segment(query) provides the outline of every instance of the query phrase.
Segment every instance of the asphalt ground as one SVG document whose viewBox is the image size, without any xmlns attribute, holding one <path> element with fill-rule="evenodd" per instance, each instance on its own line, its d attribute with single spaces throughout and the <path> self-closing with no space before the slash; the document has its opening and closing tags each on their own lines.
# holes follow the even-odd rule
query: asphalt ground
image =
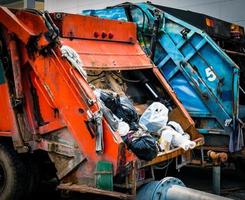
<svg viewBox="0 0 245 200">
<path fill-rule="evenodd" d="M 245 168 L 243 172 L 238 170 L 232 169 L 223 169 L 221 172 L 221 196 L 229 197 L 229 198 L 237 200 L 245 200 Z M 212 169 L 210 168 L 201 168 L 185 167 L 177 174 L 175 175 L 178 177 L 184 182 L 186 186 L 195 189 L 207 192 L 212 193 Z"/>
<path fill-rule="evenodd" d="M 195 189 L 203 191 L 212 193 L 212 168 L 188 167 L 184 167 L 178 172 L 174 171 L 172 166 L 166 171 L 157 170 L 156 172 L 157 178 L 160 178 L 166 174 L 168 176 L 173 176 L 177 177 L 183 181 L 186 186 Z M 243 171 L 232 169 L 223 168 L 221 174 L 221 196 L 229 197 L 229 198 L 237 200 L 245 200 L 245 169 Z M 40 193 L 32 199 L 43 200 L 48 197 L 53 200 L 116 200 L 113 198 L 93 195 L 91 194 L 75 194 L 71 196 L 64 194 L 61 196 L 59 192 L 57 192 L 53 183 L 43 183 L 40 189 Z"/>
</svg>

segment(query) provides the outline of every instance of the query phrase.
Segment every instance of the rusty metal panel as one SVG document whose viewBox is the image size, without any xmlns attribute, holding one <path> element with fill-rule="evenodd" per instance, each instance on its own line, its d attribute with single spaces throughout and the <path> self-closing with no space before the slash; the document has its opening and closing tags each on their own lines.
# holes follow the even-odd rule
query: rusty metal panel
<svg viewBox="0 0 245 200">
<path fill-rule="evenodd" d="M 90 40 L 76 39 L 71 40 L 63 38 L 61 40 L 63 44 L 71 47 L 76 50 L 80 57 L 83 63 L 84 69 L 91 70 L 121 70 L 125 69 L 132 70 L 137 69 L 152 68 L 153 66 L 149 58 L 145 54 L 141 48 L 138 44 L 131 44 L 115 42 L 103 41 Z"/>
<path fill-rule="evenodd" d="M 135 199 L 135 196 L 126 194 L 124 193 L 108 191 L 103 190 L 91 187 L 85 185 L 67 184 L 60 184 L 57 188 L 61 190 L 67 190 L 76 192 L 85 193 L 91 193 L 100 195 L 104 195 L 117 198 L 120 199 Z"/>
<path fill-rule="evenodd" d="M 142 160 L 139 164 L 139 168 L 141 168 L 162 163 L 169 160 L 177 157 L 181 155 L 184 155 L 190 153 L 190 150 L 186 151 L 180 148 L 176 148 L 166 152 L 165 152 L 158 154 L 158 156 L 152 160 L 147 162 L 143 161 Z M 204 142 L 203 138 L 199 138 L 195 140 L 194 140 L 197 144 L 197 146 L 200 146 L 204 144 Z M 190 157 L 187 159 L 190 160 Z"/>
<path fill-rule="evenodd" d="M 97 17 L 85 16 L 63 13 L 55 13 L 52 15 L 55 22 L 58 26 L 60 30 L 61 37 L 89 39 L 98 40 L 113 41 L 133 43 L 137 41 L 136 31 L 136 27 L 134 23 L 127 22 L 125 23 L 114 20 L 100 19 Z"/>
</svg>

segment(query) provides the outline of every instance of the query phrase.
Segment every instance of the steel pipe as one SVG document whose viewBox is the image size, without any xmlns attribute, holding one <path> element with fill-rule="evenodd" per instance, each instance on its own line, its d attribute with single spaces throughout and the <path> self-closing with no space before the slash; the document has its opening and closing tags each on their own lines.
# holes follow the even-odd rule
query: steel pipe
<svg viewBox="0 0 245 200">
<path fill-rule="evenodd" d="M 159 181 L 154 181 L 147 184 L 141 187 L 137 193 L 136 199 L 139 200 L 192 200 L 229 200 L 229 198 L 227 198 L 208 193 L 193 189 L 185 187 L 185 186 L 182 181 L 176 178 L 172 177 L 167 177 Z"/>
<path fill-rule="evenodd" d="M 216 195 L 210 193 L 204 192 L 197 190 L 181 186 L 177 185 L 175 185 L 170 188 L 169 188 L 167 193 L 166 196 L 166 200 L 227 200 L 230 198 L 227 198 Z"/>
<path fill-rule="evenodd" d="M 227 161 L 228 157 L 227 153 L 222 152 L 218 153 L 211 150 L 210 149 L 207 153 L 208 157 L 211 158 L 213 165 L 212 171 L 213 175 L 212 180 L 213 193 L 219 195 L 220 195 L 220 185 L 221 173 L 221 169 L 220 164 L 226 161 Z"/>
<path fill-rule="evenodd" d="M 213 193 L 219 195 L 220 195 L 220 183 L 221 171 L 221 167 L 219 166 L 213 166 L 212 171 L 213 175 L 212 176 L 212 181 Z"/>
</svg>

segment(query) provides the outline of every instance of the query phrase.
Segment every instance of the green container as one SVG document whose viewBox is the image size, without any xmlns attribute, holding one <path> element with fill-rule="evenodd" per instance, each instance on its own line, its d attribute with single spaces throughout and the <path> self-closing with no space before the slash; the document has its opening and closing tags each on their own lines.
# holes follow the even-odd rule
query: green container
<svg viewBox="0 0 245 200">
<path fill-rule="evenodd" d="M 107 190 L 109 191 L 113 191 L 113 167 L 112 163 L 104 161 L 99 161 L 96 166 L 95 179 L 96 183 L 96 187 L 99 189 Z"/>
</svg>

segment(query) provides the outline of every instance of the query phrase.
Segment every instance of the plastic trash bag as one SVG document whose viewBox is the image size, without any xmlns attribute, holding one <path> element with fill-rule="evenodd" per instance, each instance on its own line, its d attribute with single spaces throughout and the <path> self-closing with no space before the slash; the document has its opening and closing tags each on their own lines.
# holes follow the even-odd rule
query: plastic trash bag
<svg viewBox="0 0 245 200">
<path fill-rule="evenodd" d="M 159 132 L 159 130 L 167 124 L 168 120 L 168 110 L 166 106 L 159 102 L 154 102 L 148 107 L 140 118 L 139 123 L 140 126 L 145 130 L 147 130 L 151 132 Z"/>
<path fill-rule="evenodd" d="M 173 147 L 180 147 L 186 151 L 190 149 L 191 149 L 195 148 L 196 144 L 195 142 L 189 140 L 186 136 L 187 134 L 182 135 L 182 134 L 178 132 L 171 127 L 169 126 L 165 126 L 167 127 L 163 127 L 161 131 L 161 136 L 159 140 L 160 146 L 162 150 L 168 151 L 169 149 L 170 148 L 166 145 L 169 145 L 170 142 Z"/>
<path fill-rule="evenodd" d="M 101 103 L 101 108 L 103 115 L 112 129 L 114 131 L 118 130 L 119 126 L 119 122 L 117 118 L 115 116 L 111 111 L 111 110 L 104 105 L 102 101 Z"/>
<path fill-rule="evenodd" d="M 137 130 L 139 131 L 133 132 L 132 131 L 125 137 L 123 137 L 124 140 L 128 147 L 139 159 L 149 161 L 156 157 L 158 153 L 158 148 L 156 139 L 152 136 L 146 131 L 142 129 Z"/>
<path fill-rule="evenodd" d="M 104 105 L 111 110 L 113 114 L 117 116 L 120 119 L 118 120 L 122 120 L 130 125 L 130 129 L 135 130 L 137 130 L 138 124 L 137 126 L 138 119 L 138 115 L 135 108 L 134 108 L 133 104 L 130 99 L 126 96 L 118 96 L 116 93 L 108 91 L 97 89 L 95 91 L 95 95 L 98 96 L 96 97 L 103 101 Z"/>
<path fill-rule="evenodd" d="M 182 135 L 184 137 L 189 140 L 190 140 L 190 135 L 187 133 L 185 133 L 180 124 L 174 121 L 169 121 L 167 125 L 171 127 L 176 131 Z"/>
<path fill-rule="evenodd" d="M 174 134 L 173 141 L 172 140 L 172 145 L 176 147 L 180 147 L 186 151 L 190 149 L 191 149 L 195 148 L 196 144 L 194 141 L 190 141 L 190 140 L 185 138 L 185 136 L 183 136 L 177 132 L 175 132 L 179 134 Z"/>
<path fill-rule="evenodd" d="M 181 134 L 184 134 L 184 130 L 182 128 L 180 124 L 174 121 L 170 121 L 166 124 L 171 127 L 175 130 Z"/>
<path fill-rule="evenodd" d="M 171 146 L 172 138 L 173 140 L 173 135 L 171 131 L 171 128 L 167 126 L 161 130 L 161 135 L 158 141 L 159 141 L 159 144 L 161 151 L 165 151 L 165 152 L 170 150 Z"/>
<path fill-rule="evenodd" d="M 120 119 L 121 119 L 126 122 L 130 124 L 131 124 L 138 121 L 138 115 L 134 106 L 133 105 L 133 104 L 129 98 L 125 96 L 120 96 L 119 99 L 116 110 L 115 111 L 115 115 Z"/>
<path fill-rule="evenodd" d="M 117 108 L 118 104 L 120 104 L 119 99 L 117 96 L 117 94 L 113 92 L 106 91 L 98 89 L 97 88 L 96 96 L 101 99 L 107 108 L 109 108 L 115 115 L 115 112 Z"/>
</svg>

